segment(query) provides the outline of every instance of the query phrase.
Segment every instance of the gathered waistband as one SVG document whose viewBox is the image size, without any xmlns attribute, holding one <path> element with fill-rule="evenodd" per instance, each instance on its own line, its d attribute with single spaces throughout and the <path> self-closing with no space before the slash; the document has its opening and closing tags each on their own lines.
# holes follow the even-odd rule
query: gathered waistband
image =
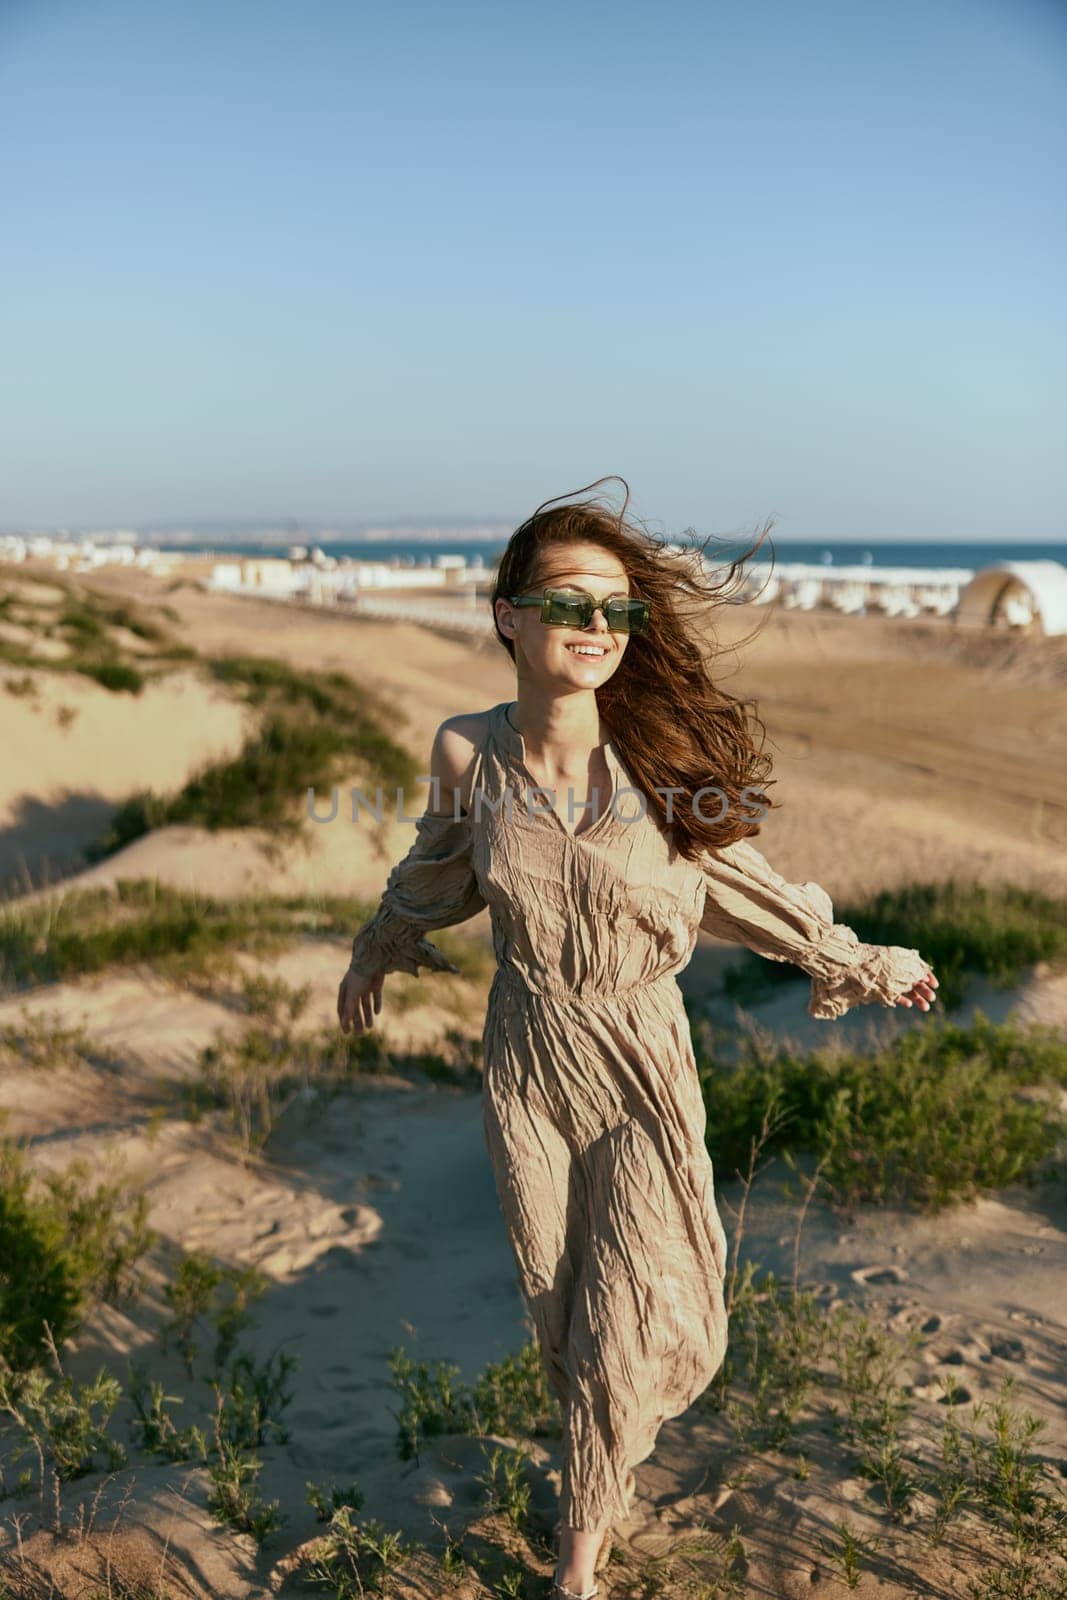
<svg viewBox="0 0 1067 1600">
<path fill-rule="evenodd" d="M 626 985 L 615 985 L 600 988 L 588 983 L 570 984 L 561 979 L 542 979 L 535 983 L 530 981 L 519 969 L 509 962 L 498 962 L 495 980 L 525 994 L 573 1002 L 607 1001 L 644 990 L 657 988 L 676 981 L 676 972 L 672 970 Z"/>
</svg>

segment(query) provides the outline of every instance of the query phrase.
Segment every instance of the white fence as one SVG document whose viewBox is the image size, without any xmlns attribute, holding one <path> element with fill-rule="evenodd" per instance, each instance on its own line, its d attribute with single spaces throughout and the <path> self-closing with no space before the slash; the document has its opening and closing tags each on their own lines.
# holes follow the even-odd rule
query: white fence
<svg viewBox="0 0 1067 1600">
<path fill-rule="evenodd" d="M 488 600 L 458 602 L 452 605 L 430 600 L 400 599 L 360 594 L 348 609 L 360 615 L 427 625 L 437 625 L 477 634 L 489 634 L 494 630 Z"/>
</svg>

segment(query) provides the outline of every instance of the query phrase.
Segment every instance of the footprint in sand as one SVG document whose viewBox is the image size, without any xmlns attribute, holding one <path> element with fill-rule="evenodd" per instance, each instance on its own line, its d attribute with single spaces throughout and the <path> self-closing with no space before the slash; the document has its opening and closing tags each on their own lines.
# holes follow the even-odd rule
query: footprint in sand
<svg viewBox="0 0 1067 1600">
<path fill-rule="evenodd" d="M 982 1355 L 983 1360 L 988 1362 L 995 1357 L 1016 1362 L 1024 1361 L 1025 1357 L 1025 1347 L 1023 1341 L 1012 1336 L 994 1335 L 990 1338 L 988 1353 Z"/>
<path fill-rule="evenodd" d="M 837 1285 L 829 1281 L 820 1281 L 806 1285 L 807 1292 L 817 1301 L 826 1301 L 833 1300 L 837 1293 Z"/>
<path fill-rule="evenodd" d="M 855 1269 L 851 1274 L 852 1280 L 860 1285 L 875 1286 L 886 1284 L 901 1284 L 907 1282 L 907 1273 L 902 1267 L 891 1265 L 877 1265 Z"/>
<path fill-rule="evenodd" d="M 889 1307 L 890 1312 L 889 1325 L 895 1332 L 910 1334 L 917 1330 L 923 1337 L 928 1337 L 940 1331 L 944 1324 L 940 1314 L 932 1313 L 916 1298 L 904 1301 L 892 1301 Z"/>
<path fill-rule="evenodd" d="M 939 1357 L 939 1363 L 956 1366 L 973 1364 L 988 1357 L 988 1350 L 984 1343 L 975 1338 L 961 1345 L 952 1348 Z"/>
<path fill-rule="evenodd" d="M 929 1382 L 917 1382 L 911 1386 L 909 1391 L 912 1397 L 919 1400 L 932 1400 L 944 1405 L 949 1403 L 947 1394 L 942 1384 L 936 1380 Z M 970 1391 L 957 1383 L 952 1401 L 957 1404 L 969 1404 L 972 1398 Z"/>
</svg>

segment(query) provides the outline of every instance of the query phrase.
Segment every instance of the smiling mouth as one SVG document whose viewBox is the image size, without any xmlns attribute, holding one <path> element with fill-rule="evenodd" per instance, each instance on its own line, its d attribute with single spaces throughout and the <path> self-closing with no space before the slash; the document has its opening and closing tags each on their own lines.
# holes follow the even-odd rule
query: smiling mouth
<svg viewBox="0 0 1067 1600">
<path fill-rule="evenodd" d="M 600 646 L 582 646 L 570 644 L 566 648 L 572 653 L 590 659 L 602 659 L 608 652 L 607 648 Z"/>
</svg>

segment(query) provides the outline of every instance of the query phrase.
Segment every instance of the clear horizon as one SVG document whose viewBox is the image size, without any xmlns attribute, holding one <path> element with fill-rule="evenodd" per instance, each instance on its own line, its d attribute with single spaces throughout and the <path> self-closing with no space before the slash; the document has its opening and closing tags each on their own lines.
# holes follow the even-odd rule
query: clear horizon
<svg viewBox="0 0 1067 1600">
<path fill-rule="evenodd" d="M 45 0 L 0 9 L 0 164 L 5 200 L 0 528 L 55 531 L 237 523 L 317 529 L 361 523 L 519 524 L 538 506 L 617 472 L 631 485 L 630 512 L 664 534 L 745 538 L 772 518 L 776 542 L 1064 542 L 1067 533 L 1061 374 L 1067 365 L 1067 224 L 1061 182 L 1067 120 L 1067 10 L 1049 0 L 902 0 L 894 8 L 843 0 L 761 0 L 749 7 L 681 0 L 667 13 L 627 0 L 614 6 L 503 8 L 484 1 L 371 9 L 326 0 L 297 12 L 272 0 L 153 9 L 125 0 Z M 600 491 L 618 507 L 623 488 L 613 480 Z"/>
</svg>

